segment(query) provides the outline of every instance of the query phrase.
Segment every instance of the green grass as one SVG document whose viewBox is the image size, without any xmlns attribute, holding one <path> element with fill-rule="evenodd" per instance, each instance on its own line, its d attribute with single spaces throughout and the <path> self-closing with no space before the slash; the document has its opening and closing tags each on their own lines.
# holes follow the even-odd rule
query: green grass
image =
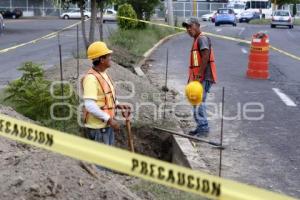
<svg viewBox="0 0 300 200">
<path fill-rule="evenodd" d="M 124 30 L 120 30 L 120 29 L 112 34 L 109 39 L 109 43 L 111 46 L 115 46 L 119 48 L 123 48 L 131 54 L 135 56 L 140 57 L 141 56 L 161 39 L 167 36 L 179 32 L 171 28 L 161 27 L 150 25 L 146 27 L 148 28 L 142 29 Z"/>
<path fill-rule="evenodd" d="M 271 19 L 256 19 L 252 20 L 248 23 L 251 24 L 266 25 L 270 25 L 271 23 Z M 295 19 L 294 24 L 295 25 L 300 25 L 300 19 Z"/>
<path fill-rule="evenodd" d="M 295 19 L 294 24 L 295 25 L 299 25 L 300 27 L 300 19 Z"/>
<path fill-rule="evenodd" d="M 142 194 L 146 192 L 150 192 L 151 194 L 155 196 L 155 199 L 160 200 L 208 200 L 206 199 L 193 194 L 181 191 L 167 187 L 161 185 L 148 182 L 141 180 L 138 184 L 132 185 L 130 188 L 132 191 L 138 194 Z"/>
<path fill-rule="evenodd" d="M 270 24 L 271 23 L 271 19 L 254 19 L 250 21 L 249 24 L 262 24 L 260 25 Z"/>
</svg>

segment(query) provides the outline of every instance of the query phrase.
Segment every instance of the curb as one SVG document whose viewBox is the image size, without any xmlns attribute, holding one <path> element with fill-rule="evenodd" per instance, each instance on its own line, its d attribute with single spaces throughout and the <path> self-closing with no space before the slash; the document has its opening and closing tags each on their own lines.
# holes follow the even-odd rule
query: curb
<svg viewBox="0 0 300 200">
<path fill-rule="evenodd" d="M 142 70 L 141 68 L 146 62 L 146 61 L 159 46 L 166 42 L 170 39 L 174 37 L 183 33 L 184 32 L 180 32 L 178 33 L 177 33 L 167 36 L 166 37 L 162 39 L 153 46 L 153 47 L 143 54 L 143 59 L 140 61 L 138 63 L 134 68 L 135 73 L 139 76 L 141 77 L 145 77 L 146 76 Z"/>
</svg>

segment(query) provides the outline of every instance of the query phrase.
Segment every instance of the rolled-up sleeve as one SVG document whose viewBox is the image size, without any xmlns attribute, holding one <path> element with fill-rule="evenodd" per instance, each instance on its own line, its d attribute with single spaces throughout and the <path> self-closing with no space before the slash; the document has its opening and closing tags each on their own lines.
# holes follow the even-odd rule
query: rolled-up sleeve
<svg viewBox="0 0 300 200">
<path fill-rule="evenodd" d="M 199 47 L 200 51 L 207 49 L 209 50 L 209 42 L 207 37 L 205 36 L 201 37 L 200 37 L 198 41 L 199 41 Z"/>
</svg>

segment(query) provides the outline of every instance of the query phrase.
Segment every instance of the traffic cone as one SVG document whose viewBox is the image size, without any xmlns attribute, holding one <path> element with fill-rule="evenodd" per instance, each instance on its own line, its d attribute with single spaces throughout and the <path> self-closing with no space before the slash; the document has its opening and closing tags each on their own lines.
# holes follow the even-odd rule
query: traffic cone
<svg viewBox="0 0 300 200">
<path fill-rule="evenodd" d="M 268 79 L 269 77 L 269 38 L 267 34 L 263 33 L 258 33 L 252 36 L 251 48 L 249 56 L 249 61 L 248 65 L 247 76 L 248 78 L 257 79 Z"/>
</svg>

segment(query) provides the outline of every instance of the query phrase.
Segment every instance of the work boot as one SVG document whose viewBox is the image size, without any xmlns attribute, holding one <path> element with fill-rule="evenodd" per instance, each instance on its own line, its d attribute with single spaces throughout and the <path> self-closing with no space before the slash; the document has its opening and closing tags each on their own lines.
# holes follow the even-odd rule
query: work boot
<svg viewBox="0 0 300 200">
<path fill-rule="evenodd" d="M 208 137 L 209 131 L 205 131 L 201 132 L 199 132 L 194 136 L 199 137 Z"/>
<path fill-rule="evenodd" d="M 197 129 L 194 130 L 190 131 L 189 131 L 188 135 L 193 136 L 197 135 L 198 133 Z"/>
<path fill-rule="evenodd" d="M 192 131 L 189 131 L 188 135 L 192 136 L 203 137 L 207 137 L 209 133 L 209 130 L 200 130 L 196 129 Z"/>
</svg>

